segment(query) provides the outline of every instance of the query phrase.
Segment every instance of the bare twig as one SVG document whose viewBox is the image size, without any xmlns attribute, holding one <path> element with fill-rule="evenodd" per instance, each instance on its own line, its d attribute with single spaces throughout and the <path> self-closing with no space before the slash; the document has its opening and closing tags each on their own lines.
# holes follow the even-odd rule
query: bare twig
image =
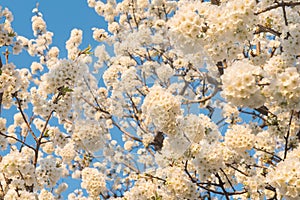
<svg viewBox="0 0 300 200">
<path fill-rule="evenodd" d="M 13 93 L 13 98 L 14 96 L 17 102 L 17 107 L 20 112 L 25 123 L 29 131 L 36 142 L 38 141 L 38 139 L 31 128 L 31 127 L 26 117 L 24 112 L 23 111 L 20 99 L 17 97 L 17 93 L 15 93 L 14 95 Z"/>
<path fill-rule="evenodd" d="M 288 150 L 289 150 L 288 146 L 288 142 L 290 134 L 290 128 L 292 121 L 294 112 L 292 109 L 291 114 L 289 121 L 287 134 L 288 135 L 284 136 L 285 142 L 285 148 L 284 155 L 284 159 L 286 159 Z"/>
<path fill-rule="evenodd" d="M 300 4 L 300 2 L 286 2 L 282 1 L 281 3 L 277 2 L 277 3 L 266 8 L 262 10 L 255 13 L 253 14 L 258 15 L 265 12 L 281 7 L 286 6 L 284 7 L 288 6 L 292 6 L 291 7 L 295 6 L 299 6 Z"/>
<path fill-rule="evenodd" d="M 7 138 L 11 138 L 19 142 L 25 146 L 35 151 L 35 148 L 34 148 L 23 141 L 13 136 L 7 135 L 1 132 L 0 131 L 0 135 L 1 135 Z"/>
<path fill-rule="evenodd" d="M 218 173 L 215 173 L 215 175 L 217 178 L 219 182 L 219 186 L 222 190 L 223 191 L 226 198 L 226 200 L 230 200 L 229 196 L 224 186 L 225 184 L 222 180 Z"/>
<path fill-rule="evenodd" d="M 254 34 L 259 34 L 265 32 L 271 33 L 272 34 L 278 37 L 280 37 L 281 34 L 283 34 L 271 28 L 264 26 L 260 24 L 258 24 L 256 25 L 258 29 L 255 30 Z"/>
</svg>

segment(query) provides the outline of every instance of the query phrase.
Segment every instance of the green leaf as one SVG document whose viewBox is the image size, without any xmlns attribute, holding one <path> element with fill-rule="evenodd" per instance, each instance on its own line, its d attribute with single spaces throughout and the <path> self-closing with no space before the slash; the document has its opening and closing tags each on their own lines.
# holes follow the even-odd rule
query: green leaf
<svg viewBox="0 0 300 200">
<path fill-rule="evenodd" d="M 10 37 L 15 37 L 16 35 L 16 33 L 14 32 L 9 32 L 8 35 Z"/>
<path fill-rule="evenodd" d="M 81 51 L 80 54 L 84 54 L 89 55 L 93 54 L 91 50 L 91 46 L 89 44 L 88 47 Z"/>
<path fill-rule="evenodd" d="M 59 94 L 63 96 L 69 92 L 73 92 L 73 89 L 72 89 L 68 87 L 63 86 L 58 88 Z"/>
</svg>

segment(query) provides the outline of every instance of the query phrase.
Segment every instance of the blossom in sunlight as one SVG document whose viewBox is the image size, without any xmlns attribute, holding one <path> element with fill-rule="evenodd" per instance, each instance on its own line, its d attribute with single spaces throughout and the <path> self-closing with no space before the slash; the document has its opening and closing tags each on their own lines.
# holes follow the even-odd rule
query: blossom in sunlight
<svg viewBox="0 0 300 200">
<path fill-rule="evenodd" d="M 107 131 L 104 125 L 99 122 L 90 120 L 91 121 L 76 121 L 75 126 L 72 137 L 73 141 L 74 141 L 77 148 L 81 148 L 90 151 L 94 152 L 102 148 L 103 148 L 104 142 L 104 135 L 105 135 Z"/>
<path fill-rule="evenodd" d="M 101 193 L 105 191 L 106 187 L 105 178 L 104 174 L 103 174 L 96 169 L 92 168 L 84 168 L 81 173 L 82 173 L 82 182 L 81 184 L 82 188 L 86 189 L 88 193 L 92 198 L 96 198 Z"/>
<path fill-rule="evenodd" d="M 300 174 L 299 170 L 300 164 L 299 165 L 300 152 L 300 148 L 298 147 L 288 154 L 287 158 L 283 161 L 280 162 L 276 167 L 272 167 L 270 172 L 269 172 L 267 176 L 267 180 L 270 184 L 272 186 L 276 188 L 278 188 L 279 192 L 283 195 L 283 197 L 290 199 L 297 199 L 298 196 L 299 198 L 300 192 Z"/>
<path fill-rule="evenodd" d="M 144 101 L 142 107 L 143 112 L 145 115 L 147 119 L 148 119 L 153 123 L 156 128 L 165 133 L 171 135 L 173 135 L 177 133 L 176 128 L 176 119 L 180 114 L 181 116 L 180 100 L 164 89 L 157 85 L 151 88 Z"/>
<path fill-rule="evenodd" d="M 39 34 L 46 32 L 46 24 L 42 17 L 40 16 L 33 16 L 31 20 L 32 22 L 32 29 L 34 33 L 35 37 L 36 36 Z"/>
<path fill-rule="evenodd" d="M 265 99 L 259 87 L 258 82 L 262 73 L 260 67 L 250 64 L 246 61 L 239 61 L 235 62 L 224 71 L 224 75 L 221 77 L 222 81 L 222 96 L 230 102 L 238 106 L 247 106 L 253 108 L 257 108 L 263 105 Z"/>
</svg>

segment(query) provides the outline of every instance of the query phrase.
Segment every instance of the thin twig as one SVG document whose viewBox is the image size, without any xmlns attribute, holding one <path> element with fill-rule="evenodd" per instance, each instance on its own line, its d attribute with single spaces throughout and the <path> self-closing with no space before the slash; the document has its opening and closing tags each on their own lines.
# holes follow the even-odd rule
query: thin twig
<svg viewBox="0 0 300 200">
<path fill-rule="evenodd" d="M 219 187 L 221 187 L 222 191 L 223 191 L 226 198 L 226 200 L 230 200 L 229 196 L 224 186 L 225 184 L 222 180 L 218 173 L 215 173 L 215 175 L 217 178 L 219 182 Z"/>
<path fill-rule="evenodd" d="M 27 120 L 27 119 L 24 112 L 23 111 L 20 99 L 17 97 L 17 93 L 16 93 L 12 95 L 16 98 L 17 102 L 17 107 L 19 110 L 26 125 L 29 131 L 36 142 L 38 142 L 38 139 L 31 128 L 31 127 L 28 121 Z"/>
<path fill-rule="evenodd" d="M 113 124 L 114 125 L 123 133 L 130 138 L 136 141 L 142 142 L 143 141 L 139 138 L 134 136 L 129 133 L 115 122 L 113 119 L 111 119 Z"/>
<path fill-rule="evenodd" d="M 265 12 L 278 8 L 284 6 L 291 6 L 291 7 L 295 6 L 299 6 L 300 4 L 300 2 L 286 2 L 282 1 L 281 3 L 277 3 L 274 5 L 272 5 L 260 11 L 253 13 L 256 15 L 258 15 Z"/>
<path fill-rule="evenodd" d="M 288 135 L 284 136 L 285 142 L 285 148 L 284 155 L 284 159 L 286 159 L 288 150 L 289 150 L 288 147 L 288 143 L 290 132 L 290 128 L 292 121 L 294 112 L 292 109 L 291 114 L 289 121 L 287 134 Z"/>
<path fill-rule="evenodd" d="M 233 185 L 225 172 L 222 168 L 220 169 L 223 174 L 225 175 L 226 179 L 230 185 L 233 191 L 236 191 Z"/>
<path fill-rule="evenodd" d="M 31 146 L 27 144 L 23 141 L 13 136 L 7 135 L 1 132 L 0 131 L 0 135 L 1 135 L 7 138 L 11 138 L 19 142 L 29 148 L 35 151 L 35 150 L 36 149 Z"/>
<path fill-rule="evenodd" d="M 272 34 L 278 37 L 280 37 L 281 34 L 283 34 L 271 28 L 263 26 L 264 25 L 259 24 L 255 25 L 259 28 L 256 30 L 255 30 L 254 34 L 259 34 L 265 32 L 271 33 Z"/>
<path fill-rule="evenodd" d="M 219 90 L 220 92 L 220 88 L 216 86 L 214 89 L 214 90 L 210 95 L 203 98 L 194 100 L 190 100 L 188 99 L 184 100 L 182 104 L 186 104 L 197 103 L 201 103 L 205 102 L 215 96 L 218 92 Z"/>
</svg>

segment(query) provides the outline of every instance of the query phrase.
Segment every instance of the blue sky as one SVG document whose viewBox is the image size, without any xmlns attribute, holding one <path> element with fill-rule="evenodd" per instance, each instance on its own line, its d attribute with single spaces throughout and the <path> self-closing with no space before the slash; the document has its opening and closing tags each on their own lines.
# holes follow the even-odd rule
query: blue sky
<svg viewBox="0 0 300 200">
<path fill-rule="evenodd" d="M 29 38 L 33 38 L 33 35 L 31 27 L 31 17 L 33 16 L 32 9 L 36 7 L 36 3 L 39 3 L 39 9 L 43 14 L 44 19 L 47 24 L 47 30 L 54 33 L 53 41 L 53 45 L 59 47 L 61 51 L 60 57 L 66 57 L 65 42 L 70 36 L 70 31 L 74 28 L 78 28 L 83 30 L 83 39 L 82 50 L 89 45 L 87 44 L 91 44 L 94 49 L 97 45 L 97 42 L 93 40 L 92 35 L 92 27 L 105 28 L 107 26 L 105 22 L 101 17 L 97 15 L 93 8 L 88 7 L 86 0 L 39 0 L 41 1 L 33 0 L 0 0 L 0 6 L 7 7 L 12 11 L 14 16 L 13 27 L 18 34 Z M 24 60 L 21 63 L 19 59 L 12 61 L 16 64 L 24 64 Z M 26 59 L 25 62 L 27 64 L 32 63 L 28 61 Z"/>
</svg>

